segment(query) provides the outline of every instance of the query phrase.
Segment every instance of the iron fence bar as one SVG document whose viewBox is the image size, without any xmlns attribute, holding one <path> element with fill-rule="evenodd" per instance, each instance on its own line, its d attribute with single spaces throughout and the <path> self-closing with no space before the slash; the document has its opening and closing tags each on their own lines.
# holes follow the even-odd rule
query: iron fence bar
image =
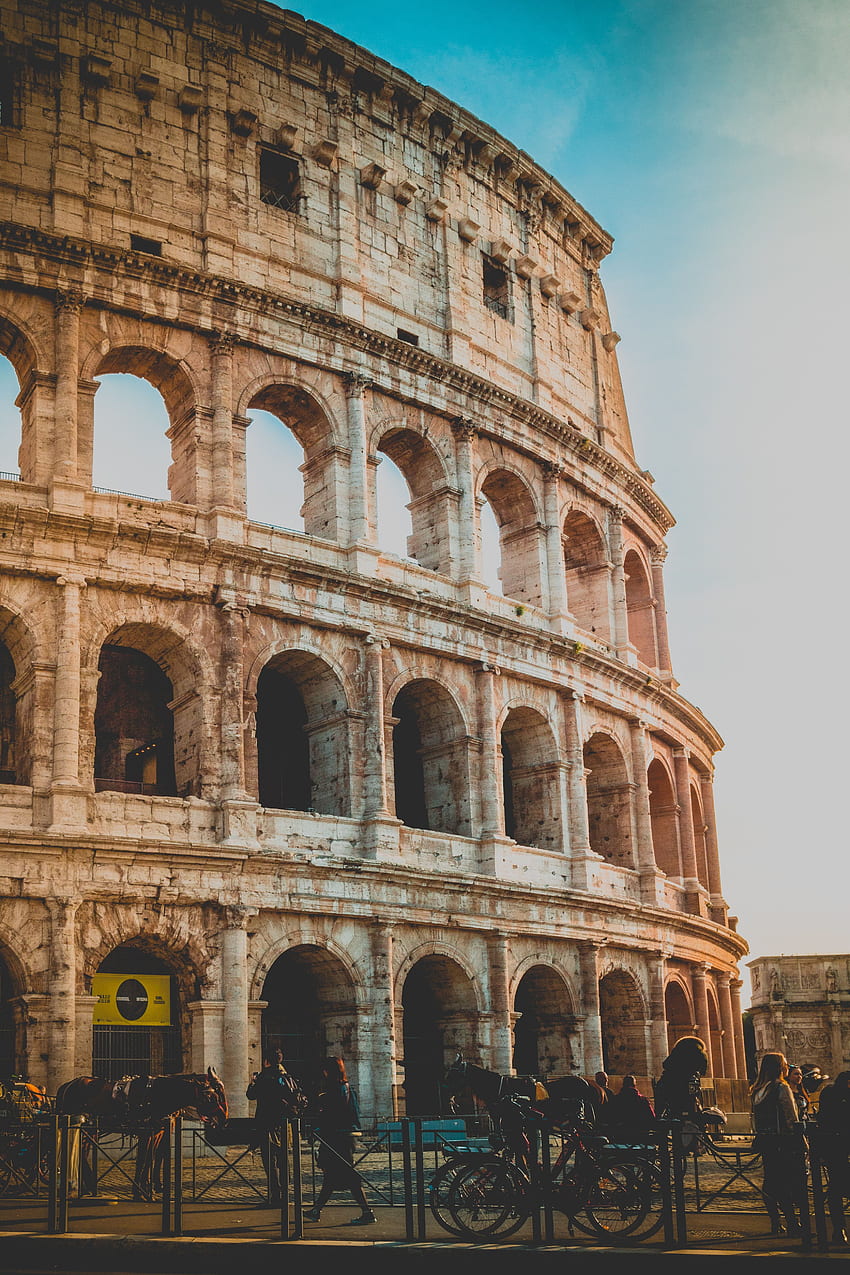
<svg viewBox="0 0 850 1275">
<path fill-rule="evenodd" d="M 48 1166 L 48 1221 L 47 1225 L 48 1233 L 52 1234 L 57 1233 L 58 1207 L 59 1144 L 60 1137 L 59 1128 L 59 1117 L 53 1115 L 50 1119 L 49 1161 Z"/>
<path fill-rule="evenodd" d="M 291 1120 L 293 1183 L 293 1239 L 298 1240 L 302 1239 L 304 1234 L 303 1183 L 301 1158 L 302 1152 L 302 1120 L 296 1117 Z"/>
<path fill-rule="evenodd" d="M 546 1243 L 552 1243 L 554 1239 L 553 1189 L 550 1138 L 548 1127 L 541 1134 L 541 1157 L 543 1180 L 546 1186 L 543 1198 L 543 1236 Z M 539 1227 L 539 1215 L 535 1209 L 534 1217 Z"/>
<path fill-rule="evenodd" d="M 687 1219 L 685 1206 L 684 1185 L 685 1156 L 682 1144 L 682 1134 L 680 1122 L 674 1122 L 671 1127 L 674 1195 L 675 1231 L 675 1241 L 677 1245 L 685 1245 L 687 1241 Z"/>
<path fill-rule="evenodd" d="M 173 1235 L 182 1236 L 183 1232 L 183 1130 L 182 1117 L 178 1114 L 173 1120 L 173 1134 L 174 1138 L 172 1164 L 172 1184 L 174 1219 Z"/>
<path fill-rule="evenodd" d="M 418 1118 L 414 1120 L 415 1152 L 415 1194 L 417 1225 L 416 1239 L 424 1240 L 426 1232 L 426 1207 L 424 1166 L 423 1125 L 422 1118 Z"/>
<path fill-rule="evenodd" d="M 657 1138 L 658 1162 L 661 1174 L 662 1208 L 664 1239 L 664 1247 L 672 1247 L 674 1243 L 674 1224 L 673 1193 L 671 1179 L 673 1159 L 671 1154 L 670 1133 L 667 1129 L 658 1131 Z"/>
<path fill-rule="evenodd" d="M 59 1118 L 60 1127 L 59 1148 L 59 1187 L 57 1207 L 57 1233 L 67 1233 L 69 1229 L 69 1204 L 70 1149 L 72 1125 L 72 1120 L 70 1116 L 64 1115 Z"/>
<path fill-rule="evenodd" d="M 415 1237 L 413 1193 L 413 1182 L 411 1152 L 411 1121 L 405 1118 L 401 1123 L 405 1217 L 405 1239 L 411 1242 Z"/>
<path fill-rule="evenodd" d="M 290 1149 L 292 1156 L 292 1163 L 293 1171 L 296 1157 L 300 1158 L 300 1143 L 297 1147 L 293 1139 L 292 1122 L 291 1118 L 285 1117 L 282 1122 L 281 1133 L 281 1155 L 278 1167 L 278 1181 L 280 1197 L 279 1205 L 280 1211 L 280 1236 L 282 1241 L 291 1239 L 289 1227 L 290 1209 L 290 1193 L 292 1177 L 290 1170 Z"/>
<path fill-rule="evenodd" d="M 172 1132 L 172 1120 L 170 1118 L 164 1122 L 162 1133 L 165 1143 L 165 1153 L 163 1158 L 162 1171 L 161 1228 L 161 1233 L 165 1236 L 173 1235 L 172 1184 L 172 1159 L 173 1155 Z M 153 1157 L 153 1143 L 150 1147 L 151 1162 Z"/>
<path fill-rule="evenodd" d="M 251 1154 L 251 1148 L 247 1147 L 234 1161 L 230 1161 L 216 1147 L 205 1140 L 203 1133 L 196 1129 L 191 1131 L 193 1135 L 193 1153 L 192 1196 L 193 1200 L 200 1200 L 211 1191 L 228 1173 L 232 1172 L 262 1200 L 263 1194 L 251 1180 L 245 1176 L 237 1166 Z M 199 1189 L 197 1185 L 197 1144 L 200 1139 L 208 1149 L 224 1166 L 213 1179 Z M 267 1174 L 267 1193 L 269 1190 L 269 1179 Z"/>
<path fill-rule="evenodd" d="M 811 1140 L 810 1144 L 809 1159 L 812 1189 L 812 1199 L 818 1248 L 825 1251 L 828 1247 L 827 1228 L 823 1176 L 823 1164 L 820 1153 L 819 1138 L 816 1134 Z"/>
</svg>

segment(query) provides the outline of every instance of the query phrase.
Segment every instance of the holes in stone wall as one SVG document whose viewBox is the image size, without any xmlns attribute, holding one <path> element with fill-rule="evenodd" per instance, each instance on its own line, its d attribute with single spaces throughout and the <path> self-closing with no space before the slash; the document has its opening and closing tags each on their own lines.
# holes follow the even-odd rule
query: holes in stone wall
<svg viewBox="0 0 850 1275">
<path fill-rule="evenodd" d="M 653 846 L 655 861 L 659 869 L 674 879 L 681 879 L 682 874 L 679 847 L 677 812 L 678 808 L 671 779 L 663 763 L 656 758 L 650 763 L 647 773 Z"/>
<path fill-rule="evenodd" d="M 611 1075 L 632 1074 L 645 1077 L 649 1072 L 645 1031 L 645 1011 L 643 1000 L 633 977 L 620 969 L 606 975 L 600 980 L 599 989 L 600 1011 L 604 1070 Z"/>
<path fill-rule="evenodd" d="M 260 198 L 263 203 L 286 212 L 298 212 L 301 193 L 301 182 L 298 162 L 293 157 L 263 146 L 260 150 Z"/>
<path fill-rule="evenodd" d="M 563 531 L 564 555 L 568 609 L 575 619 L 577 627 L 603 642 L 610 641 L 609 574 L 607 552 L 598 529 L 592 520 L 584 514 L 574 510 L 567 516 Z"/>
<path fill-rule="evenodd" d="M 483 253 L 482 258 L 482 275 L 483 299 L 485 307 L 501 318 L 513 321 L 509 272 L 499 262 Z"/>
<path fill-rule="evenodd" d="M 611 737 L 597 732 L 584 746 L 584 763 L 588 773 L 586 782 L 590 841 L 592 850 L 614 865 L 629 868 L 634 868 L 631 829 L 631 792 L 628 773 L 619 749 Z"/>
</svg>

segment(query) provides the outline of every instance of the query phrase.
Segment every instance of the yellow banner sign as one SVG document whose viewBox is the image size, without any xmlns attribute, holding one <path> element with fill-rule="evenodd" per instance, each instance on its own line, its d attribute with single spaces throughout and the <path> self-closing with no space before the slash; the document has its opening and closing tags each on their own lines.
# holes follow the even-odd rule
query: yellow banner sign
<svg viewBox="0 0 850 1275">
<path fill-rule="evenodd" d="M 98 999 L 94 1008 L 93 1023 L 97 1025 L 113 1025 L 147 1027 L 171 1025 L 171 978 L 167 975 L 131 974 L 95 974 L 92 980 L 92 992 Z"/>
</svg>

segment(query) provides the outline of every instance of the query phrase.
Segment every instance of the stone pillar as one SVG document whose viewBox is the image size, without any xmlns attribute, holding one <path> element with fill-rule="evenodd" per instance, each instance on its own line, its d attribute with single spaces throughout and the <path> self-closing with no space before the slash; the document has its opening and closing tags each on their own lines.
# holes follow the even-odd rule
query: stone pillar
<svg viewBox="0 0 850 1275">
<path fill-rule="evenodd" d="M 610 566 L 610 591 L 613 623 L 612 634 L 618 658 L 632 664 L 636 663 L 635 651 L 629 640 L 624 559 L 623 531 L 622 527 L 624 512 L 622 508 L 614 506 L 608 508 L 608 534 Z"/>
<path fill-rule="evenodd" d="M 712 917 L 719 924 L 727 925 L 728 906 L 722 895 L 719 854 L 712 775 L 700 775 L 702 806 L 705 821 L 705 842 L 709 881 L 710 901 Z"/>
<path fill-rule="evenodd" d="M 696 1033 L 704 1042 L 713 1068 L 707 987 L 708 966 L 696 963 L 691 966 L 691 980 L 694 1009 Z"/>
<path fill-rule="evenodd" d="M 56 293 L 55 312 L 56 319 L 55 332 L 56 386 L 55 394 L 54 477 L 67 482 L 74 482 L 77 478 L 77 422 L 78 402 L 80 313 L 85 299 L 76 288 Z"/>
<path fill-rule="evenodd" d="M 248 1105 L 245 1093 L 248 1082 L 249 1035 L 248 1026 L 248 954 L 246 925 L 249 918 L 257 915 L 256 909 L 232 905 L 224 907 L 224 929 L 221 936 L 222 1039 L 221 1055 L 223 1066 L 222 1078 L 228 1098 L 229 1114 L 235 1116 L 248 1115 Z"/>
<path fill-rule="evenodd" d="M 233 337 L 227 333 L 215 335 L 210 344 L 212 366 L 211 373 L 212 417 L 212 462 L 211 507 L 235 511 L 234 489 L 232 356 L 234 344 Z"/>
<path fill-rule="evenodd" d="M 219 607 L 221 627 L 221 646 L 223 674 L 221 692 L 221 791 L 223 800 L 245 800 L 243 701 L 243 645 L 245 609 L 239 607 L 234 595 L 219 590 Z"/>
<path fill-rule="evenodd" d="M 582 735 L 581 706 L 583 698 L 579 692 L 571 690 L 563 694 L 565 734 L 568 766 L 569 820 L 569 847 L 571 866 L 571 883 L 574 888 L 587 890 L 589 885 L 589 864 L 599 857 L 592 851 L 590 842 L 586 780 Z"/>
<path fill-rule="evenodd" d="M 268 1001 L 248 1001 L 248 1047 L 247 1072 L 250 1077 L 261 1069 L 262 1061 L 262 1014 L 268 1005 Z"/>
<path fill-rule="evenodd" d="M 650 1056 L 653 1075 L 656 1079 L 661 1075 L 664 1061 L 669 1051 L 665 996 L 666 960 L 665 954 L 659 951 L 649 956 L 650 964 L 649 976 L 651 1025 L 650 1032 Z"/>
<path fill-rule="evenodd" d="M 79 777 L 81 672 L 80 665 L 81 630 L 81 594 L 86 585 L 85 578 L 78 576 L 59 576 L 57 580 L 57 636 L 54 693 L 51 804 L 51 825 L 63 829 L 86 827 L 85 795 Z"/>
<path fill-rule="evenodd" d="M 548 610 L 551 624 L 562 632 L 567 626 L 568 617 L 567 610 L 566 581 L 565 563 L 560 521 L 559 483 L 563 468 L 556 464 L 545 464 L 544 469 L 544 506 L 548 591 Z"/>
<path fill-rule="evenodd" d="M 452 425 L 456 444 L 456 478 L 459 494 L 458 573 L 460 583 L 480 582 L 480 572 L 478 548 L 478 531 L 476 514 L 472 443 L 477 436 L 477 431 L 471 421 L 459 417 Z"/>
<path fill-rule="evenodd" d="M 667 553 L 667 545 L 661 544 L 652 549 L 650 557 L 655 608 L 656 647 L 658 655 L 658 670 L 663 680 L 669 682 L 674 681 L 671 663 L 663 573 L 663 568 Z"/>
<path fill-rule="evenodd" d="M 93 1020 L 95 1007 L 98 1002 L 98 997 L 91 995 L 77 995 L 75 999 L 75 1057 L 73 1075 L 78 1076 L 91 1074 L 93 1061 Z"/>
<path fill-rule="evenodd" d="M 640 879 L 642 900 L 653 905 L 662 905 L 664 901 L 664 876 L 659 871 L 655 860 L 650 809 L 650 795 L 647 775 L 648 765 L 647 761 L 646 722 L 634 718 L 630 723 L 630 732 L 634 786 L 634 804 L 637 845 L 637 865 Z"/>
<path fill-rule="evenodd" d="M 374 1113 L 387 1117 L 396 1115 L 398 1107 L 398 1088 L 396 1072 L 396 1055 L 393 931 L 387 921 L 375 920 L 370 929 L 372 968 L 372 1043 L 370 1069 Z"/>
<path fill-rule="evenodd" d="M 681 748 L 673 750 L 674 769 L 684 885 L 687 892 L 698 897 L 702 888 L 698 876 L 690 787 L 689 751 Z M 699 912 L 699 905 L 695 902 L 689 910 Z"/>
<path fill-rule="evenodd" d="M 590 941 L 579 943 L 581 989 L 582 1003 L 584 1007 L 584 1074 L 591 1077 L 598 1071 L 603 1069 L 602 1033 L 599 988 L 599 952 L 603 944 Z"/>
<path fill-rule="evenodd" d="M 500 799 L 501 787 L 499 780 L 501 760 L 496 728 L 496 709 L 495 680 L 500 674 L 499 666 L 488 663 L 483 663 L 475 669 L 475 684 L 478 732 L 481 743 L 479 781 L 479 796 L 480 838 L 504 837 L 504 815 Z"/>
<path fill-rule="evenodd" d="M 729 984 L 732 1018 L 737 1066 L 735 1076 L 740 1079 L 745 1079 L 747 1075 L 746 1053 L 743 1030 L 743 1022 L 741 1006 L 741 996 L 742 980 L 731 978 Z"/>
<path fill-rule="evenodd" d="M 349 513 L 349 545 L 375 539 L 370 534 L 371 524 L 369 504 L 369 488 L 367 432 L 365 408 L 365 393 L 370 384 L 368 378 L 358 373 L 351 373 L 346 378 L 347 412 L 350 454 L 348 491 Z"/>
<path fill-rule="evenodd" d="M 75 917 L 81 901 L 79 897 L 59 895 L 46 899 L 50 919 L 49 1028 L 48 1092 L 55 1096 L 59 1086 L 74 1077 L 76 1060 L 76 958 Z"/>
<path fill-rule="evenodd" d="M 513 1066 L 513 1043 L 508 960 L 508 937 L 503 933 L 496 931 L 488 936 L 488 964 L 490 991 L 491 1029 L 491 1049 L 490 1068 L 504 1075 L 512 1074 Z"/>
<path fill-rule="evenodd" d="M 223 1033 L 224 1001 L 201 1000 L 188 1003 L 187 1008 L 190 1017 L 191 1031 L 189 1054 L 191 1070 L 197 1072 L 205 1071 L 211 1065 L 223 1078 L 225 1071 L 223 1056 Z M 228 1103 L 232 1094 L 227 1090 Z"/>
<path fill-rule="evenodd" d="M 720 974 L 717 978 L 717 982 L 722 1033 L 722 1047 L 724 1071 L 725 1076 L 729 1078 L 736 1078 L 738 1074 L 735 1037 L 735 1022 L 730 988 L 731 976 L 726 974 Z"/>
<path fill-rule="evenodd" d="M 363 657 L 365 692 L 364 698 L 365 716 L 363 743 L 364 754 L 362 766 L 363 782 L 363 814 L 366 819 L 387 817 L 389 813 L 387 790 L 383 651 L 389 648 L 389 641 L 368 633 L 366 637 Z"/>
</svg>

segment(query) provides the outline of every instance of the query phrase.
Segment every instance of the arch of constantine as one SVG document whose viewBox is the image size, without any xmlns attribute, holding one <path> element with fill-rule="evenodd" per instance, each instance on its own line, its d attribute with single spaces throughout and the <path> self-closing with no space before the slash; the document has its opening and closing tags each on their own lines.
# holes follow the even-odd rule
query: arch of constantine
<svg viewBox="0 0 850 1275">
<path fill-rule="evenodd" d="M 344 1054 L 368 1112 L 434 1112 L 441 1069 L 459 1047 L 496 1069 L 657 1074 L 671 1040 L 695 1030 L 709 1042 L 715 1078 L 745 1077 L 737 963 L 747 950 L 722 895 L 712 793 L 716 730 L 679 692 L 668 645 L 663 587 L 666 535 L 674 521 L 634 457 L 600 268 L 611 238 L 547 172 L 462 108 L 323 27 L 254 0 L 30 6 L 3 0 L 0 136 L 0 352 L 15 371 L 18 436 L 0 479 L 0 1065 L 54 1089 L 75 1073 L 218 1067 L 237 1115 L 263 1043 L 281 1044 L 293 1070 L 307 1071 L 326 1052 Z M 102 377 L 142 379 L 159 394 L 169 457 L 162 500 L 93 485 L 99 448 L 121 449 L 123 419 L 97 415 Z M 303 496 L 263 523 L 249 517 L 250 434 L 261 411 L 294 441 Z M 403 476 L 409 535 L 398 553 L 378 539 L 381 465 Z M 487 573 L 487 525 L 494 525 L 498 579 Z M 110 986 L 124 1006 L 109 1019 Z"/>
</svg>

